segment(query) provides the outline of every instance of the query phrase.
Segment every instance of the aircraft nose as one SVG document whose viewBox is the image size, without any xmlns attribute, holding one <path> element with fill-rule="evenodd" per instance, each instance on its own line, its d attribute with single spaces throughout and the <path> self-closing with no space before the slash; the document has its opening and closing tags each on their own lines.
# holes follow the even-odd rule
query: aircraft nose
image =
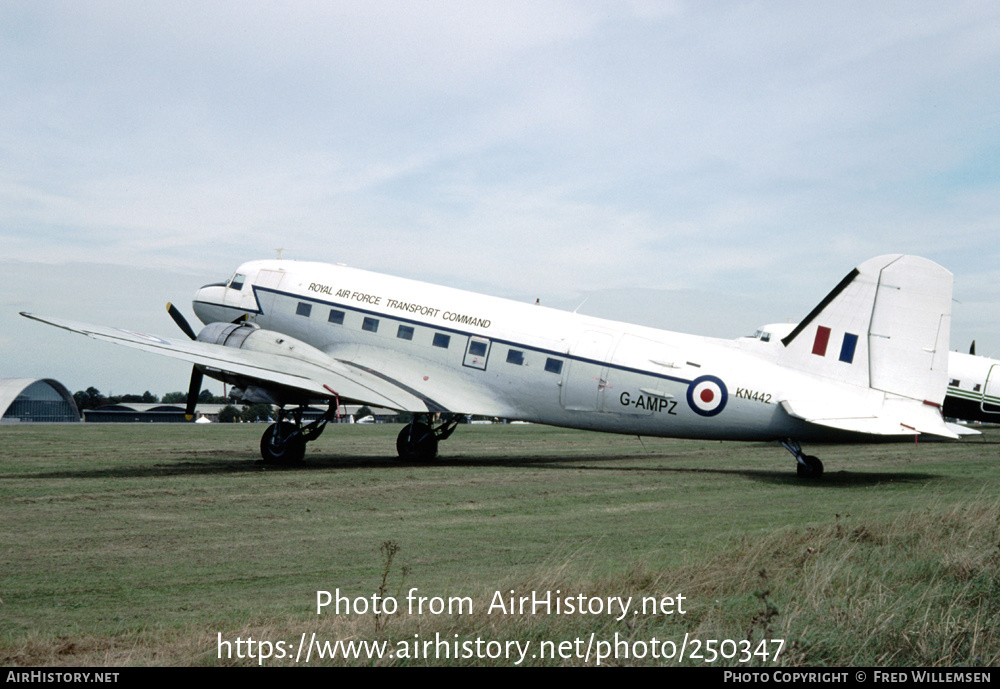
<svg viewBox="0 0 1000 689">
<path fill-rule="evenodd" d="M 195 294 L 192 305 L 196 316 L 205 324 L 225 320 L 222 311 L 226 286 L 222 284 L 211 284 L 201 287 Z"/>
</svg>

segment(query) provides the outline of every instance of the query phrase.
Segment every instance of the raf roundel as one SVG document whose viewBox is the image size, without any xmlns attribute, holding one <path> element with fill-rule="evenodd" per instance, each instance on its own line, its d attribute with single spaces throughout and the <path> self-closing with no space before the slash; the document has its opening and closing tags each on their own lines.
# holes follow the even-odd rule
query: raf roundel
<svg viewBox="0 0 1000 689">
<path fill-rule="evenodd" d="M 716 415 L 723 411 L 728 400 L 728 391 L 723 381 L 715 376 L 702 376 L 690 382 L 687 392 L 687 401 L 691 409 L 697 414 L 708 417 Z"/>
</svg>

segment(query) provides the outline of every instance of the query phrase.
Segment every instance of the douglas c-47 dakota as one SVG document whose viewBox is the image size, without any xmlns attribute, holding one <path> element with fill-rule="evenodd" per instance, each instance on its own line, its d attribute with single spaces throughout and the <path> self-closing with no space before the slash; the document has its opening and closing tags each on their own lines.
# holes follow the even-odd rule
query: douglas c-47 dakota
<svg viewBox="0 0 1000 689">
<path fill-rule="evenodd" d="M 905 254 L 873 257 L 850 272 L 776 347 L 746 338 L 728 340 L 676 333 L 596 318 L 337 265 L 281 260 L 245 262 L 229 280 L 198 289 L 192 308 L 205 326 L 197 335 L 173 305 L 167 309 L 190 340 L 167 338 L 28 314 L 22 315 L 95 338 L 192 362 L 188 415 L 192 415 L 204 374 L 235 386 L 244 402 L 278 405 L 278 420 L 262 435 L 261 452 L 266 462 L 296 462 L 346 401 L 410 412 L 414 419 L 398 434 L 397 451 L 402 459 L 429 460 L 464 415 L 473 414 L 566 427 L 645 436 L 781 442 L 796 458 L 799 476 L 820 477 L 823 463 L 802 451 L 800 443 L 868 437 L 901 438 L 922 434 L 951 438 L 969 432 L 944 420 L 941 407 L 947 389 L 952 275 L 931 261 Z M 317 402 L 328 406 L 324 416 L 304 424 L 300 410 Z"/>
</svg>

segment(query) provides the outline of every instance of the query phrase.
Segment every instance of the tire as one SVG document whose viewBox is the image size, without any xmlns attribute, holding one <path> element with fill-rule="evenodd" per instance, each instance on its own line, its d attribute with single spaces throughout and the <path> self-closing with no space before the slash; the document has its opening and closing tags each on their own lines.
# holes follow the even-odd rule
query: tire
<svg viewBox="0 0 1000 689">
<path fill-rule="evenodd" d="M 408 461 L 425 462 L 434 460 L 437 455 L 438 443 L 436 435 L 431 427 L 422 423 L 415 423 L 406 426 L 402 429 L 397 438 L 397 452 L 400 459 Z"/>
<path fill-rule="evenodd" d="M 294 424 L 286 422 L 280 422 L 280 437 L 284 440 L 280 446 L 276 446 L 272 441 L 278 431 L 279 424 L 272 424 L 264 433 L 261 439 L 260 447 L 262 458 L 266 464 L 287 465 L 300 463 L 304 458 L 306 442 L 302 434 Z"/>
<path fill-rule="evenodd" d="M 823 472 L 823 464 L 816 456 L 806 455 L 803 457 L 804 465 L 801 461 L 797 465 L 797 472 L 799 477 L 809 479 L 816 480 L 822 478 Z"/>
</svg>

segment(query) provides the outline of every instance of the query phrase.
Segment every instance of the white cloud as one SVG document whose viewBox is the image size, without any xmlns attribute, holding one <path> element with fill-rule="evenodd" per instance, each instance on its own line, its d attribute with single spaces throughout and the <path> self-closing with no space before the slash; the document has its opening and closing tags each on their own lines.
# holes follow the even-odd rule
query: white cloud
<svg viewBox="0 0 1000 689">
<path fill-rule="evenodd" d="M 824 289 L 852 266 L 875 254 L 901 251 L 926 255 L 951 269 L 995 305 L 996 232 L 1000 214 L 1000 135 L 995 124 L 1000 94 L 994 87 L 1000 8 L 983 2 L 926 3 L 466 2 L 250 2 L 237 3 L 11 2 L 0 7 L 0 91 L 0 258 L 52 264 L 73 261 L 166 268 L 219 279 L 242 261 L 285 246 L 288 256 L 336 261 L 500 293 L 566 297 L 601 287 L 694 288 L 776 302 Z M 981 337 L 1000 339 L 995 321 L 976 324 Z"/>
</svg>

